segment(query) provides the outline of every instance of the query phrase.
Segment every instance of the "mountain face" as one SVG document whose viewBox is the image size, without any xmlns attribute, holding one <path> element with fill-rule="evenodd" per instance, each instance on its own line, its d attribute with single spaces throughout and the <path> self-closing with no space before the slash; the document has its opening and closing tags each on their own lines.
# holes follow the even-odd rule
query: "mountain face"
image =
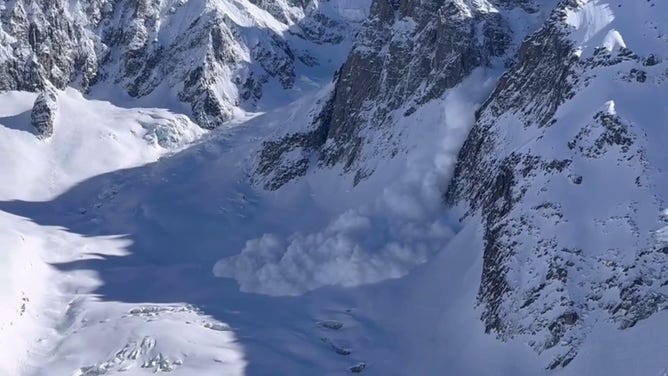
<svg viewBox="0 0 668 376">
<path fill-rule="evenodd" d="M 257 167 L 267 189 L 276 189 L 316 167 L 342 165 L 344 171 L 354 174 L 355 185 L 374 172 L 368 156 L 375 153 L 390 158 L 400 153 L 402 135 L 393 128 L 393 118 L 408 117 L 421 106 L 461 83 L 475 68 L 511 65 L 476 115 L 475 125 L 460 153 L 454 177 L 445 199 L 451 204 L 468 207 L 467 217 L 480 216 L 484 226 L 484 263 L 478 298 L 486 331 L 503 340 L 521 338 L 546 357 L 548 369 L 569 365 L 595 323 L 610 322 L 624 330 L 668 307 L 668 266 L 664 243 L 656 239 L 655 231 L 662 228 L 664 199 L 661 187 L 663 156 L 650 157 L 655 140 L 665 136 L 659 125 L 668 119 L 655 98 L 662 85 L 665 92 L 665 24 L 658 15 L 665 5 L 650 1 L 633 7 L 624 2 L 573 1 L 551 2 L 376 1 L 372 3 L 370 16 L 358 35 L 347 60 L 338 72 L 332 92 L 323 102 L 308 132 L 289 134 L 280 139 L 266 142 Z M 537 18 L 541 10 L 549 10 L 546 22 L 516 47 L 518 13 L 525 21 Z M 613 234 L 617 231 L 629 234 L 623 241 Z M 647 105 L 656 117 L 642 116 Z M 625 35 L 634 42 L 627 46 Z M 639 22 L 642 31 L 633 30 Z"/>
<path fill-rule="evenodd" d="M 12 303 L 0 307 L 0 374 L 136 374 L 177 371 L 187 374 L 362 374 L 561 375 L 666 374 L 665 351 L 668 340 L 655 332 L 665 329 L 668 288 L 667 127 L 668 115 L 668 1 L 649 0 L 0 0 L 0 161 L 0 224 L 0 248 L 11 250 L 6 260 L 0 257 L 0 297 Z"/>
<path fill-rule="evenodd" d="M 46 138 L 50 137 L 53 133 L 55 118 L 58 109 L 57 98 L 57 93 L 54 87 L 49 86 L 39 94 L 34 103 L 31 113 L 31 124 L 35 129 L 37 133 L 40 137 Z"/>
<path fill-rule="evenodd" d="M 399 152 L 401 135 L 392 133 L 390 124 L 410 115 L 427 102 L 442 97 L 445 92 L 459 84 L 477 68 L 489 68 L 511 58 L 514 42 L 517 37 L 509 19 L 519 13 L 526 13 L 527 20 L 539 10 L 537 6 L 525 1 L 408 1 L 377 0 L 372 3 L 369 17 L 357 36 L 352 50 L 346 61 L 337 73 L 333 90 L 324 102 L 309 131 L 287 135 L 281 140 L 269 142 L 263 152 L 257 173 L 266 177 L 265 186 L 274 190 L 295 177 L 304 175 L 311 165 L 330 166 L 341 164 L 345 170 L 354 172 L 356 184 L 374 171 L 364 161 L 364 153 L 381 153 L 389 158 Z M 362 137 L 365 129 L 384 140 L 381 145 L 363 146 L 374 141 Z M 296 159 L 293 150 L 302 150 Z M 282 158 L 290 150 L 291 158 Z"/>
<path fill-rule="evenodd" d="M 341 44 L 354 32 L 356 19 L 342 14 L 347 8 L 328 7 L 328 1 L 321 6 L 318 1 L 257 1 L 253 3 L 222 0 L 190 1 L 183 0 L 99 1 L 4 1 L 0 2 L 0 39 L 3 47 L 0 56 L 0 90 L 40 90 L 50 83 L 61 90 L 69 85 L 89 93 L 99 87 L 102 99 L 109 99 L 109 87 L 134 98 L 151 96 L 189 106 L 193 119 L 204 128 L 212 129 L 229 120 L 238 108 L 253 109 L 261 99 L 267 84 L 273 83 L 285 90 L 294 88 L 298 66 L 314 67 L 322 63 L 302 47 L 302 41 L 318 44 Z M 364 1 L 350 8 L 364 14 Z"/>
<path fill-rule="evenodd" d="M 656 14 L 663 12 L 666 5 L 651 1 L 628 10 L 629 3 L 564 1 L 554 11 L 545 25 L 520 46 L 517 63 L 502 76 L 494 92 L 478 111 L 475 126 L 460 153 L 455 175 L 447 196 L 449 201 L 469 207 L 469 214 L 479 213 L 484 224 L 484 266 L 479 294 L 486 330 L 502 338 L 525 337 L 536 351 L 552 354 L 549 368 L 565 366 L 577 355 L 579 347 L 597 322 L 610 322 L 624 330 L 668 307 L 668 259 L 664 242 L 657 239 L 656 231 L 663 227 L 665 159 L 656 140 L 665 136 L 666 113 L 656 101 L 665 99 L 666 53 L 665 26 Z"/>
</svg>

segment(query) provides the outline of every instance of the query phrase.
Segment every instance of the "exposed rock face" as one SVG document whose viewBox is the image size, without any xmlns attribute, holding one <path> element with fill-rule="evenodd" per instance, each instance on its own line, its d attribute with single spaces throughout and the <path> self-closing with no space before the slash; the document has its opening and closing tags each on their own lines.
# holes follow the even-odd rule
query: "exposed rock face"
<svg viewBox="0 0 668 376">
<path fill-rule="evenodd" d="M 10 1 L 0 0 L 0 90 L 41 90 L 49 83 L 61 89 L 70 84 L 87 92 L 101 83 L 119 88 L 133 97 L 158 96 L 162 102 L 179 101 L 190 105 L 193 118 L 204 128 L 214 128 L 228 120 L 236 108 L 253 109 L 263 93 L 263 86 L 273 81 L 285 89 L 293 88 L 295 80 L 295 66 L 303 60 L 312 65 L 317 63 L 311 55 L 305 56 L 290 45 L 289 38 L 318 37 L 317 33 L 305 32 L 294 22 L 318 26 L 320 16 L 317 10 L 305 13 L 306 1 L 255 1 L 258 5 L 274 14 L 283 14 L 278 22 L 262 15 L 263 11 L 245 4 L 223 0 L 190 1 L 182 0 L 97 0 L 73 3 L 63 0 Z M 329 37 L 319 43 L 340 42 L 345 37 L 340 34 L 338 39 Z"/>
<path fill-rule="evenodd" d="M 341 162 L 350 168 L 359 154 L 362 141 L 359 133 L 361 124 L 381 126 L 387 121 L 392 111 L 405 104 L 417 106 L 442 95 L 446 89 L 454 87 L 475 68 L 487 64 L 491 58 L 503 55 L 510 42 L 510 33 L 499 13 L 487 13 L 483 7 L 474 8 L 453 2 L 398 2 L 376 1 L 372 8 L 373 17 L 369 22 L 369 26 L 363 30 L 353 51 L 339 73 L 338 84 L 320 119 L 320 127 L 328 128 L 328 137 L 334 145 L 323 151 L 323 161 L 329 165 Z"/>
<path fill-rule="evenodd" d="M 372 4 L 369 18 L 359 33 L 351 53 L 338 73 L 333 92 L 314 121 L 311 132 L 289 135 L 282 140 L 268 142 L 261 156 L 258 171 L 260 175 L 267 177 L 265 185 L 273 190 L 295 177 L 303 175 L 314 161 L 323 166 L 342 164 L 345 170 L 355 172 L 357 182 L 372 172 L 357 164 L 366 141 L 361 134 L 364 129 L 374 129 L 374 133 L 383 133 L 377 129 L 388 128 L 394 117 L 410 115 L 419 106 L 433 99 L 440 98 L 446 90 L 457 85 L 476 68 L 489 65 L 492 60 L 504 57 L 512 43 L 512 33 L 505 19 L 503 11 L 517 7 L 531 11 L 530 7 L 522 2 L 506 1 L 497 2 L 496 7 L 491 2 L 383 0 L 375 0 Z M 288 150 L 303 150 L 299 159 L 281 157 Z M 393 133 L 386 132 L 388 148 L 392 154 Z"/>
<path fill-rule="evenodd" d="M 668 7 L 654 0 L 639 2 L 634 9 L 648 19 L 639 32 L 628 30 L 636 13 L 625 14 L 626 0 L 589 1 L 471 0 L 373 0 L 369 16 L 356 38 L 352 52 L 337 73 L 331 93 L 320 102 L 307 129 L 264 142 L 254 176 L 267 189 L 277 189 L 315 167 L 339 166 L 359 182 L 374 171 L 365 158 L 374 153 L 393 158 L 403 135 L 391 127 L 398 118 L 411 116 L 419 107 L 442 96 L 480 67 L 504 66 L 508 69 L 476 115 L 475 125 L 459 155 L 455 176 L 445 197 L 450 204 L 466 208 L 465 220 L 483 222 L 484 260 L 478 298 L 486 331 L 503 340 L 522 338 L 547 359 L 546 368 L 566 367 L 576 356 L 587 335 L 598 322 L 611 322 L 624 330 L 668 307 L 668 239 L 666 225 L 664 187 L 668 185 L 664 140 L 668 139 L 665 105 L 668 79 L 665 15 Z M 104 83 L 121 88 L 135 98 L 168 93 L 191 107 L 194 119 L 205 128 L 218 127 L 238 108 L 252 108 L 261 100 L 269 83 L 288 89 L 297 84 L 296 66 L 316 66 L 318 59 L 295 47 L 290 38 L 313 44 L 337 44 L 356 29 L 320 9 L 329 1 L 283 0 L 254 0 L 246 8 L 226 0 L 101 0 L 72 4 L 64 0 L 0 0 L 0 90 L 41 90 L 32 113 L 32 123 L 43 137 L 51 136 L 57 107 L 51 84 L 59 88 L 72 84 L 89 91 Z M 556 7 L 544 24 L 515 50 L 512 20 L 523 14 L 538 12 L 538 5 Z M 172 135 L 153 132 L 149 135 L 159 143 L 172 143 Z M 639 50 L 625 44 L 620 31 L 632 33 Z M 273 16 L 275 23 L 253 15 L 258 6 Z M 231 16 L 222 3 L 239 10 Z"/>
<path fill-rule="evenodd" d="M 665 205 L 661 187 L 666 185 L 662 147 L 655 142 L 668 136 L 663 128 L 653 125 L 661 112 L 655 105 L 649 118 L 642 115 L 668 81 L 665 56 L 658 56 L 652 39 L 665 40 L 664 29 L 643 30 L 649 48 L 637 53 L 625 45 L 618 30 L 609 25 L 622 5 L 570 0 L 555 2 L 547 22 L 521 44 L 514 61 L 476 115 L 476 123 L 460 154 L 455 177 L 446 196 L 450 203 L 467 207 L 469 220 L 483 220 L 485 250 L 479 297 L 485 329 L 502 340 L 521 337 L 545 358 L 547 368 L 565 367 L 574 359 L 594 324 L 613 321 L 622 330 L 668 307 L 668 256 L 665 239 L 658 239 L 655 231 L 665 225 L 659 217 Z M 367 159 L 371 153 L 392 153 L 393 138 L 401 136 L 392 129 L 393 118 L 404 116 L 458 84 L 476 68 L 507 58 L 513 39 L 502 9 L 515 7 L 531 13 L 535 7 L 529 2 L 493 2 L 496 12 L 488 12 L 484 2 L 442 1 L 375 1 L 372 5 L 370 17 L 359 34 L 352 52 L 337 76 L 333 92 L 321 105 L 309 131 L 289 134 L 264 144 L 257 170 L 266 188 L 275 189 L 318 166 L 340 165 L 358 181 L 369 174 Z M 654 13 L 655 2 L 647 2 L 641 12 Z M 378 139 L 385 140 L 388 148 L 369 150 L 380 146 Z M 622 19 L 619 27 L 636 24 Z M 599 28 L 595 34 L 585 28 Z M 621 93 L 632 92 L 633 99 Z"/>
<path fill-rule="evenodd" d="M 668 259 L 663 242 L 656 239 L 653 232 L 662 226 L 659 216 L 664 204 L 659 182 L 661 162 L 653 154 L 652 138 L 665 132 L 639 117 L 634 102 L 621 93 L 629 89 L 651 106 L 656 85 L 663 85 L 666 65 L 646 69 L 647 61 L 655 62 L 655 55 L 640 56 L 622 45 L 596 48 L 590 53 L 578 46 L 571 23 L 587 4 L 576 1 L 563 1 L 543 28 L 522 43 L 517 63 L 503 76 L 493 94 L 478 112 L 476 124 L 460 153 L 454 180 L 447 195 L 450 202 L 468 205 L 469 214 L 479 214 L 484 224 L 484 262 L 479 297 L 486 329 L 502 339 L 524 337 L 536 351 L 547 354 L 549 368 L 565 366 L 575 357 L 582 342 L 597 321 L 613 321 L 622 329 L 632 326 L 668 306 Z"/>
<path fill-rule="evenodd" d="M 57 94 L 56 89 L 49 85 L 39 94 L 35 101 L 31 114 L 31 123 L 40 138 L 47 138 L 53 135 L 55 118 L 58 108 L 57 101 Z"/>
</svg>

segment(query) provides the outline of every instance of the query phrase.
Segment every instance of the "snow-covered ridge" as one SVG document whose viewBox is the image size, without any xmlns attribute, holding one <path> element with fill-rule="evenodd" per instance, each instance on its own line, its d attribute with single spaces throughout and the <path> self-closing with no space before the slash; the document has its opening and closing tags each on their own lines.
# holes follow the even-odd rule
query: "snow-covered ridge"
<svg viewBox="0 0 668 376">
<path fill-rule="evenodd" d="M 308 2 L 299 5 L 277 0 L 257 2 L 260 7 L 249 1 L 215 0 L 192 1 L 174 0 L 150 1 L 119 1 L 97 0 L 89 2 L 2 0 L 0 20 L 0 90 L 40 90 L 50 83 L 61 89 L 71 85 L 98 98 L 123 103 L 141 98 L 146 106 L 163 107 L 192 116 L 193 120 L 204 128 L 215 128 L 242 112 L 269 108 L 277 102 L 284 104 L 310 86 L 309 82 L 328 78 L 345 54 L 348 44 L 368 3 Z M 289 17 L 274 17 L 287 12 Z M 324 51 L 328 53 L 327 59 L 321 59 Z"/>
<path fill-rule="evenodd" d="M 45 200 L 53 197 L 68 188 L 90 177 L 115 170 L 132 167 L 156 161 L 163 155 L 176 151 L 201 137 L 205 132 L 184 115 L 178 115 L 162 109 L 139 108 L 131 109 L 119 108 L 107 102 L 85 99 L 81 93 L 71 88 L 57 93 L 58 108 L 54 116 L 53 135 L 45 140 L 36 137 L 30 120 L 36 94 L 24 92 L 0 92 L 0 157 L 4 162 L 0 174 L 0 181 L 7 182 L 0 191 L 0 199 L 30 199 Z"/>
<path fill-rule="evenodd" d="M 616 3 L 607 1 L 576 1 L 574 5 L 565 9 L 565 18 L 564 22 L 570 30 L 570 37 L 578 50 L 590 55 L 598 48 L 605 48 L 610 51 L 628 47 L 638 54 L 643 55 L 655 54 L 665 56 L 666 46 L 668 41 L 663 24 L 662 14 L 664 3 L 657 1 L 649 1 L 642 6 L 620 2 Z"/>
<path fill-rule="evenodd" d="M 543 28 L 524 42 L 518 62 L 501 79 L 498 87 L 479 112 L 477 122 L 460 155 L 456 178 L 449 195 L 454 202 L 468 202 L 470 214 L 480 213 L 485 224 L 485 256 L 479 297 L 487 330 L 502 339 L 522 338 L 544 357 L 550 368 L 564 367 L 574 360 L 593 329 L 610 321 L 620 329 L 628 329 L 668 307 L 668 260 L 662 244 L 656 240 L 655 231 L 664 226 L 660 216 L 665 201 L 665 154 L 659 151 L 666 136 L 663 124 L 668 114 L 660 103 L 666 99 L 666 57 L 668 24 L 664 18 L 667 4 L 656 2 L 595 1 L 583 2 L 564 1 Z"/>
</svg>

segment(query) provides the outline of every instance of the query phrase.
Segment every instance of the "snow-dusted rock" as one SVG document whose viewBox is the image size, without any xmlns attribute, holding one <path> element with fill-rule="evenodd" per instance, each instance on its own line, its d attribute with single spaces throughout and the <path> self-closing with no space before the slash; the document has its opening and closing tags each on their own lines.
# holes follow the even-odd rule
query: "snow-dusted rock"
<svg viewBox="0 0 668 376">
<path fill-rule="evenodd" d="M 662 101 L 666 102 L 666 22 L 659 16 L 666 6 L 655 1 L 632 4 L 621 1 L 474 1 L 421 2 L 376 0 L 372 4 L 370 16 L 359 33 L 350 56 L 338 73 L 330 96 L 321 101 L 309 129 L 266 141 L 258 159 L 257 179 L 265 188 L 275 189 L 320 167 L 338 166 L 354 176 L 354 185 L 374 173 L 373 158 L 393 158 L 406 146 L 398 119 L 406 118 L 455 86 L 477 68 L 511 65 L 477 113 L 475 126 L 460 154 L 455 179 L 447 195 L 451 203 L 467 205 L 471 219 L 480 216 L 484 224 L 485 256 L 479 296 L 486 330 L 504 340 L 522 338 L 545 357 L 549 369 L 569 365 L 594 326 L 611 321 L 621 328 L 629 328 L 668 306 L 668 258 L 653 232 L 662 227 L 659 214 L 664 208 L 661 142 L 666 136 L 660 125 L 668 119 Z M 520 26 L 530 25 L 546 11 L 548 19 L 534 31 Z M 522 32 L 531 34 L 519 46 L 514 44 Z"/>
<path fill-rule="evenodd" d="M 312 165 L 331 166 L 341 163 L 345 170 L 353 172 L 357 183 L 374 171 L 365 164 L 363 154 L 374 154 L 383 149 L 383 157 L 390 158 L 399 152 L 401 142 L 400 135 L 394 132 L 392 125 L 399 118 L 409 116 L 427 102 L 442 97 L 445 92 L 459 84 L 477 68 L 491 66 L 493 62 L 502 61 L 512 49 L 513 32 L 507 19 L 508 14 L 536 12 L 523 2 L 513 1 L 490 2 L 438 1 L 404 1 L 375 0 L 371 6 L 370 15 L 357 36 L 351 54 L 336 75 L 336 83 L 331 94 L 322 105 L 309 131 L 288 135 L 281 139 L 266 143 L 257 171 L 267 188 L 276 189 L 288 181 L 304 174 Z M 289 150 L 302 150 L 296 158 L 281 158 Z M 365 152 L 365 144 L 373 144 Z"/>
<path fill-rule="evenodd" d="M 258 373 L 323 374 L 327 373 L 525 375 L 664 374 L 666 339 L 659 335 L 668 305 L 668 229 L 666 225 L 666 86 L 668 82 L 668 3 L 652 0 L 373 0 L 368 19 L 364 3 L 353 0 L 55 1 L 0 0 L 0 88 L 23 90 L 0 93 L 0 154 L 4 156 L 0 171 L 2 208 L 20 216 L 3 217 L 9 270 L 0 290 L 10 303 L 3 314 L 0 370 L 20 375 L 28 354 L 46 354 L 31 360 L 37 373 L 79 374 L 133 370 L 243 374 Z M 247 110 L 264 113 L 234 120 L 239 128 L 212 134 L 187 150 L 171 155 L 205 133 L 181 112 L 210 129 Z M 363 21 L 352 51 L 330 85 L 303 72 L 328 72 Z M 32 115 L 44 135 L 56 126 L 50 142 L 40 142 L 23 127 L 37 91 L 42 92 Z M 22 272 L 47 263 L 59 266 L 22 291 Z M 236 279 L 240 288 L 210 280 L 209 274 Z M 52 98 L 50 86 L 76 86 L 98 102 L 69 87 Z M 46 320 L 32 320 L 47 307 L 56 314 Z M 451 217 L 462 208 L 461 224 Z M 23 338 L 18 345 L 2 339 Z"/>
<path fill-rule="evenodd" d="M 452 202 L 466 202 L 471 214 L 479 214 L 484 224 L 485 255 L 479 297 L 486 329 L 502 339 L 524 338 L 536 351 L 547 354 L 549 369 L 569 365 L 590 331 L 599 323 L 611 321 L 624 330 L 668 307 L 668 257 L 663 244 L 655 239 L 654 231 L 661 227 L 660 213 L 664 209 L 665 163 L 660 140 L 667 136 L 661 124 L 668 116 L 661 102 L 666 100 L 665 55 L 665 41 L 657 41 L 655 34 L 665 33 L 667 25 L 656 17 L 666 5 L 649 3 L 562 1 L 545 25 L 522 44 L 516 64 L 501 78 L 494 92 L 478 112 L 477 121 L 462 150 L 448 198 Z M 611 45 L 605 35 L 607 30 L 614 30 L 635 43 Z M 639 14 L 646 26 L 637 27 Z M 634 7 L 634 13 L 623 9 L 629 6 Z"/>
<path fill-rule="evenodd" d="M 57 114 L 58 107 L 57 100 L 57 94 L 56 89 L 49 85 L 36 97 L 31 113 L 31 123 L 40 138 L 48 138 L 53 134 L 54 128 L 55 118 Z"/>
</svg>

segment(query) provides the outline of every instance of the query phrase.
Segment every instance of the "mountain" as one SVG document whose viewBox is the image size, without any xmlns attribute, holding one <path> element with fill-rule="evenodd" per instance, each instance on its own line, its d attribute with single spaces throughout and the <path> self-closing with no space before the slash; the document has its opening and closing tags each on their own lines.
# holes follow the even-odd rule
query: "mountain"
<svg viewBox="0 0 668 376">
<path fill-rule="evenodd" d="M 668 303 L 668 217 L 663 195 L 668 89 L 668 4 L 660 1 L 588 0 L 99 0 L 57 1 L 0 0 L 0 160 L 0 244 L 6 251 L 0 260 L 0 357 L 0 375 L 139 375 L 160 372 L 188 375 L 343 375 L 666 375 L 664 328 Z"/>
<path fill-rule="evenodd" d="M 344 44 L 354 32 L 356 23 L 364 17 L 365 1 L 332 4 L 325 2 L 247 1 L 214 0 L 198 1 L 172 0 L 110 1 L 21 1 L 0 2 L 2 11 L 0 37 L 4 47 L 0 59 L 0 90 L 40 90 L 50 83 L 60 89 L 72 86 L 101 99 L 116 101 L 145 98 L 141 103 L 152 105 L 156 103 L 188 113 L 201 126 L 208 129 L 217 127 L 229 120 L 238 109 L 255 109 L 268 87 L 299 90 L 303 83 L 299 83 L 298 71 L 305 70 L 314 78 L 332 62 L 321 60 L 318 46 Z M 337 60 L 336 48 L 329 48 L 328 59 Z"/>
<path fill-rule="evenodd" d="M 477 68 L 497 67 L 512 55 L 513 47 L 525 32 L 519 25 L 513 31 L 512 19 L 526 18 L 528 22 L 541 16 L 532 16 L 537 10 L 524 1 L 501 1 L 498 8 L 486 1 L 469 2 L 455 1 L 441 2 L 379 1 L 373 2 L 365 26 L 358 35 L 350 55 L 337 74 L 334 88 L 308 131 L 287 135 L 284 139 L 267 144 L 259 165 L 258 174 L 268 177 L 266 188 L 275 189 L 291 179 L 305 173 L 311 160 L 317 160 L 319 165 L 330 166 L 341 163 L 347 171 L 354 171 L 356 183 L 373 172 L 373 166 L 368 165 L 366 153 L 382 153 L 389 157 L 399 152 L 401 141 L 399 132 L 379 130 L 410 116 L 422 105 L 443 96 L 445 92 L 460 83 Z M 381 134 L 384 141 L 365 148 L 365 144 L 372 142 L 360 134 L 366 129 Z M 282 158 L 286 152 L 292 153 L 294 149 L 303 150 L 302 156 L 296 160 Z"/>
<path fill-rule="evenodd" d="M 461 151 L 455 177 L 448 195 L 452 202 L 468 202 L 469 210 L 481 214 L 485 229 L 485 253 L 480 295 L 486 329 L 502 338 L 525 335 L 536 350 L 555 354 L 549 368 L 568 365 L 589 333 L 599 322 L 612 322 L 620 329 L 630 328 L 667 307 L 668 267 L 664 241 L 656 234 L 664 225 L 664 178 L 661 139 L 665 137 L 660 125 L 668 114 L 656 101 L 663 97 L 666 69 L 664 64 L 666 39 L 660 26 L 665 5 L 655 2 L 632 5 L 622 2 L 569 2 L 560 3 L 544 26 L 522 44 L 517 63 L 503 75 L 494 91 L 478 111 L 473 130 Z"/>
</svg>

